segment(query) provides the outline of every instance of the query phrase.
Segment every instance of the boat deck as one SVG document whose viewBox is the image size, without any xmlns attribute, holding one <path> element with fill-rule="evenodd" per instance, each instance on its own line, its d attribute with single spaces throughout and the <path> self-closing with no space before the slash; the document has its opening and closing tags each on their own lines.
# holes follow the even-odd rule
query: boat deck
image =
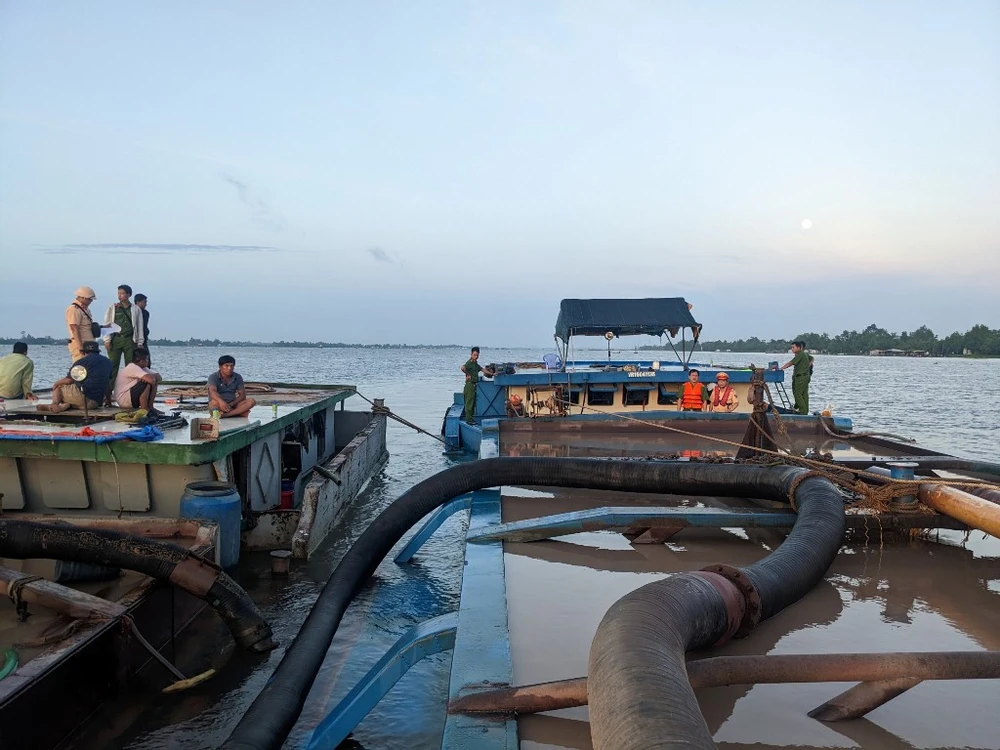
<svg viewBox="0 0 1000 750">
<path fill-rule="evenodd" d="M 355 393 L 355 387 L 347 385 L 316 386 L 312 385 L 278 384 L 263 386 L 248 383 L 248 395 L 258 402 L 247 416 L 220 419 L 220 439 L 259 427 L 270 432 L 303 417 L 302 411 L 310 412 L 333 403 L 342 402 Z M 20 437 L 30 440 L 35 436 L 69 437 L 80 432 L 78 428 L 88 427 L 96 433 L 117 433 L 134 429 L 135 425 L 115 421 L 115 415 L 127 410 L 116 407 L 87 410 L 72 409 L 56 415 L 36 410 L 36 402 L 10 399 L 6 401 L 7 419 L 0 422 L 0 455 L 6 455 L 5 444 Z M 158 394 L 156 408 L 167 416 L 178 415 L 188 420 L 209 417 L 206 386 L 189 383 L 163 383 Z M 155 442 L 156 446 L 182 446 L 205 445 L 204 439 L 192 438 L 188 425 L 163 430 L 164 438 Z M 51 403 L 50 398 L 43 395 L 37 404 Z"/>
</svg>

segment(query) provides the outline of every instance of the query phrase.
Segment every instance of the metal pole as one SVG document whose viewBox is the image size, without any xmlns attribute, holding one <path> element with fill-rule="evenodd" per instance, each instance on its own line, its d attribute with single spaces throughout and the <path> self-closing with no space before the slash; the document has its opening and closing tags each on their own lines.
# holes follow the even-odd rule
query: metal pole
<svg viewBox="0 0 1000 750">
<path fill-rule="evenodd" d="M 1000 651 L 951 652 L 820 654 L 718 657 L 687 662 L 690 684 L 695 688 L 758 684 L 837 682 L 883 683 L 891 687 L 904 680 L 1000 679 Z M 587 677 L 567 680 L 471 693 L 453 702 L 448 708 L 451 713 L 507 713 L 526 714 L 578 706 L 587 704 Z M 894 696 L 879 688 L 864 694 L 888 695 L 882 702 Z"/>
</svg>

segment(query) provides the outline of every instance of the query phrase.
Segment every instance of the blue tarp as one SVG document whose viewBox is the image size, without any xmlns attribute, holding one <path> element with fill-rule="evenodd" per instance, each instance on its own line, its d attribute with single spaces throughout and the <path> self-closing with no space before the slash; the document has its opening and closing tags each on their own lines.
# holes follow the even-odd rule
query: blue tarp
<svg viewBox="0 0 1000 750">
<path fill-rule="evenodd" d="M 699 332 L 701 327 L 692 316 L 687 302 L 682 298 L 644 298 L 640 299 L 564 299 L 561 303 L 555 331 L 555 336 L 565 342 L 573 335 L 602 336 L 609 331 L 616 336 L 644 334 L 658 336 L 668 331 L 674 336 L 680 328 L 691 328 Z"/>
<path fill-rule="evenodd" d="M 90 442 L 101 444 L 128 439 L 140 442 L 150 442 L 163 439 L 164 435 L 160 429 L 152 425 L 148 425 L 143 427 L 115 433 L 93 434 L 56 434 L 17 432 L 18 433 L 0 432 L 0 440 L 62 442 Z"/>
</svg>

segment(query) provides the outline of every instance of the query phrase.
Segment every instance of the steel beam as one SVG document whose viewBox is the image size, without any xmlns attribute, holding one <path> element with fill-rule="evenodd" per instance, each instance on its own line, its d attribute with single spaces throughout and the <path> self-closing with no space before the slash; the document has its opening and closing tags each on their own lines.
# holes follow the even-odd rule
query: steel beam
<svg viewBox="0 0 1000 750">
<path fill-rule="evenodd" d="M 510 686 L 513 678 L 508 628 L 506 589 L 502 543 L 498 541 L 481 544 L 466 544 L 466 550 L 458 628 L 452 663 L 449 703 L 484 685 Z M 512 716 L 479 716 L 452 714 L 446 720 L 442 746 L 451 750 L 518 750 L 517 722 Z M 474 492 L 468 534 L 480 533 L 500 523 L 500 490 L 488 490 Z"/>
<path fill-rule="evenodd" d="M 467 493 L 450 501 L 433 512 L 420 529 L 411 538 L 394 559 L 395 564 L 403 565 L 410 562 L 417 552 L 449 517 L 457 513 L 470 508 L 472 503 L 472 493 Z"/>
<path fill-rule="evenodd" d="M 948 652 L 818 654 L 718 657 L 689 661 L 686 666 L 690 684 L 695 689 L 738 685 L 861 681 L 858 685 L 808 714 L 825 722 L 861 716 L 923 680 L 1000 679 L 1000 651 Z M 448 712 L 528 714 L 588 704 L 587 677 L 524 686 L 495 688 L 470 692 L 450 702 Z"/>
<path fill-rule="evenodd" d="M 319 724 L 313 732 L 307 745 L 307 750 L 330 750 L 337 747 L 361 722 L 398 681 L 414 664 L 428 656 L 454 648 L 458 617 L 457 613 L 449 613 L 423 622 L 407 631 Z"/>
<path fill-rule="evenodd" d="M 795 524 L 796 513 L 790 510 L 766 509 L 736 509 L 666 507 L 646 508 L 626 506 L 622 507 L 605 507 L 552 515 L 503 524 L 469 535 L 468 540 L 476 543 L 497 541 L 526 542 L 545 540 L 584 532 L 601 531 L 612 531 L 638 538 L 650 529 L 668 529 L 677 530 L 691 527 L 712 528 L 790 528 Z M 872 531 L 920 528 L 949 528 L 963 530 L 967 528 L 961 521 L 937 514 L 856 514 L 847 515 L 847 528 L 868 528 Z M 641 543 L 652 541 L 648 536 Z"/>
</svg>

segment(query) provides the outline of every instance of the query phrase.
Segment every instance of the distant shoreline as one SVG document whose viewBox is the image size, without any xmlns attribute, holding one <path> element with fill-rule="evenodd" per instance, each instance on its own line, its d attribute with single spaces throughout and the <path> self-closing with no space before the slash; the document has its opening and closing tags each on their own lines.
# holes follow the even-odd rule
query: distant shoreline
<svg viewBox="0 0 1000 750">
<path fill-rule="evenodd" d="M 147 344 L 157 347 L 188 347 L 192 348 L 245 347 L 270 348 L 329 348 L 333 349 L 352 348 L 375 349 L 469 349 L 467 345 L 452 344 L 442 345 L 420 344 L 415 345 L 405 344 L 357 344 L 337 342 L 289 342 L 283 341 L 273 342 L 233 341 L 209 340 L 189 340 L 185 341 L 165 339 L 152 339 Z M 58 339 L 50 337 L 38 337 L 26 336 L 21 338 L 13 337 L 0 337 L 0 345 L 11 345 L 22 340 L 30 346 L 64 346 L 68 344 L 68 339 Z"/>
</svg>

